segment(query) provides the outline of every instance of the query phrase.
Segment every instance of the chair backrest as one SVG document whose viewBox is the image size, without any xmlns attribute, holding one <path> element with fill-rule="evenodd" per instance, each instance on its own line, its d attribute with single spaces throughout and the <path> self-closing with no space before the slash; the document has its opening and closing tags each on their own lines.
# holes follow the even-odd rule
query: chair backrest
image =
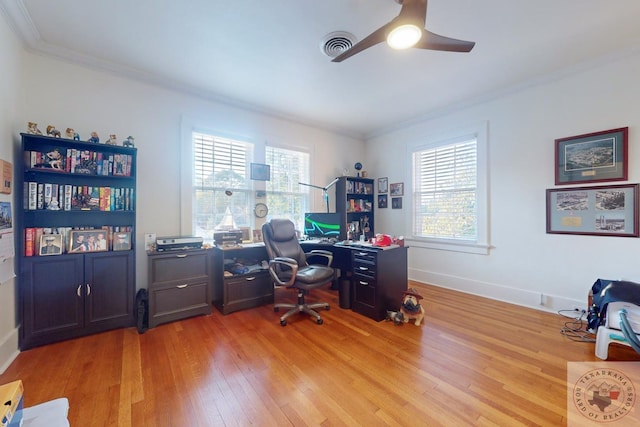
<svg viewBox="0 0 640 427">
<path fill-rule="evenodd" d="M 278 257 L 288 257 L 294 259 L 300 267 L 308 265 L 304 251 L 299 243 L 294 223 L 287 219 L 273 219 L 262 226 L 263 239 L 267 253 L 270 259 Z"/>
</svg>

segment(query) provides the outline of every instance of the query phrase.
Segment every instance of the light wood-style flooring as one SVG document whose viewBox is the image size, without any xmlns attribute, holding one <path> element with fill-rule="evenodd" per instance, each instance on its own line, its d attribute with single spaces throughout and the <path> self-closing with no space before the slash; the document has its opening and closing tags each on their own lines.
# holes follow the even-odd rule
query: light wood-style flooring
<svg viewBox="0 0 640 427">
<path fill-rule="evenodd" d="M 63 396 L 70 401 L 69 421 L 72 427 L 115 426 L 431 426 L 561 426 L 567 423 L 566 361 L 595 361 L 594 344 L 575 342 L 559 333 L 568 318 L 427 285 L 409 282 L 423 294 L 426 317 L 423 326 L 377 322 L 339 307 L 337 290 L 314 290 L 311 298 L 331 302 L 331 310 L 323 313 L 324 325 L 318 325 L 304 314 L 290 319 L 287 327 L 281 327 L 271 305 L 223 316 L 215 308 L 212 314 L 161 325 L 139 336 L 135 328 L 113 331 L 23 351 L 0 378 L 0 384 L 22 378 L 25 388 L 25 407 Z M 610 360 L 640 360 L 640 356 L 626 347 L 611 345 Z M 278 289 L 276 300 L 294 299 L 293 291 Z"/>
</svg>

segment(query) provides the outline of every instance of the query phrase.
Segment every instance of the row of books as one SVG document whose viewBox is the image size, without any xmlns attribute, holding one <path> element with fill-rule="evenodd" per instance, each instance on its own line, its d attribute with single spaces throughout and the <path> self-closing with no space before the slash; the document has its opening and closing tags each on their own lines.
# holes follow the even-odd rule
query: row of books
<svg viewBox="0 0 640 427">
<path fill-rule="evenodd" d="M 346 192 L 349 194 L 373 194 L 373 186 L 371 183 L 367 183 L 347 180 L 346 183 Z"/>
<path fill-rule="evenodd" d="M 62 210 L 66 211 L 79 210 L 124 211 L 134 211 L 134 189 L 126 187 L 81 186 L 68 184 L 44 183 L 30 181 L 24 183 L 24 210 Z"/>
<path fill-rule="evenodd" d="M 57 148 L 46 152 L 32 151 L 24 150 L 25 167 L 30 168 L 44 168 L 55 171 L 78 174 L 84 174 L 110 176 L 131 176 L 131 170 L 133 158 L 131 154 L 110 153 L 106 153 L 70 148 Z"/>
<path fill-rule="evenodd" d="M 56 255 L 75 252 L 94 252 L 131 249 L 133 226 L 104 226 L 102 227 L 35 227 L 25 228 L 24 244 L 25 256 L 33 256 Z"/>
<path fill-rule="evenodd" d="M 357 199 L 349 199 L 348 213 L 349 212 L 371 212 L 372 210 L 372 202 L 370 201 L 365 200 L 361 199 L 355 200 Z"/>
</svg>

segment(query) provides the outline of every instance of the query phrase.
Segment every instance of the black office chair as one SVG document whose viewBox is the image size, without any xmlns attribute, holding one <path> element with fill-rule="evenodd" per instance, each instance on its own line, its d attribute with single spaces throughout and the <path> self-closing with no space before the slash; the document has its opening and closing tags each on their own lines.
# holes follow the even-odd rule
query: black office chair
<svg viewBox="0 0 640 427">
<path fill-rule="evenodd" d="M 333 256 L 331 252 L 320 250 L 313 250 L 308 253 L 304 252 L 299 243 L 293 222 L 287 219 L 273 219 L 262 226 L 263 239 L 269 258 L 269 271 L 277 286 L 283 286 L 296 289 L 298 299 L 297 304 L 274 304 L 274 311 L 278 312 L 280 308 L 289 308 L 290 310 L 280 317 L 280 324 L 284 327 L 287 323 L 287 318 L 296 313 L 304 312 L 316 318 L 317 325 L 323 323 L 321 315 L 313 309 L 322 308 L 329 310 L 329 303 L 305 303 L 304 296 L 312 289 L 331 283 L 335 274 L 331 266 Z M 327 261 L 326 265 L 307 264 L 307 256 L 323 256 Z"/>
</svg>

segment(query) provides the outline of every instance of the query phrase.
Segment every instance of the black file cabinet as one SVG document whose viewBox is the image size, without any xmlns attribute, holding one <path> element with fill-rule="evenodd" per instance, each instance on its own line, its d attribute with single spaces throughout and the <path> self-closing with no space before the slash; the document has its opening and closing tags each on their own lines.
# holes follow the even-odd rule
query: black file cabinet
<svg viewBox="0 0 640 427">
<path fill-rule="evenodd" d="M 403 292 L 407 290 L 407 247 L 398 247 L 389 249 L 373 248 L 352 249 L 352 272 L 353 294 L 352 309 L 361 314 L 378 321 L 385 319 L 387 310 L 397 311 L 400 306 Z"/>
</svg>

